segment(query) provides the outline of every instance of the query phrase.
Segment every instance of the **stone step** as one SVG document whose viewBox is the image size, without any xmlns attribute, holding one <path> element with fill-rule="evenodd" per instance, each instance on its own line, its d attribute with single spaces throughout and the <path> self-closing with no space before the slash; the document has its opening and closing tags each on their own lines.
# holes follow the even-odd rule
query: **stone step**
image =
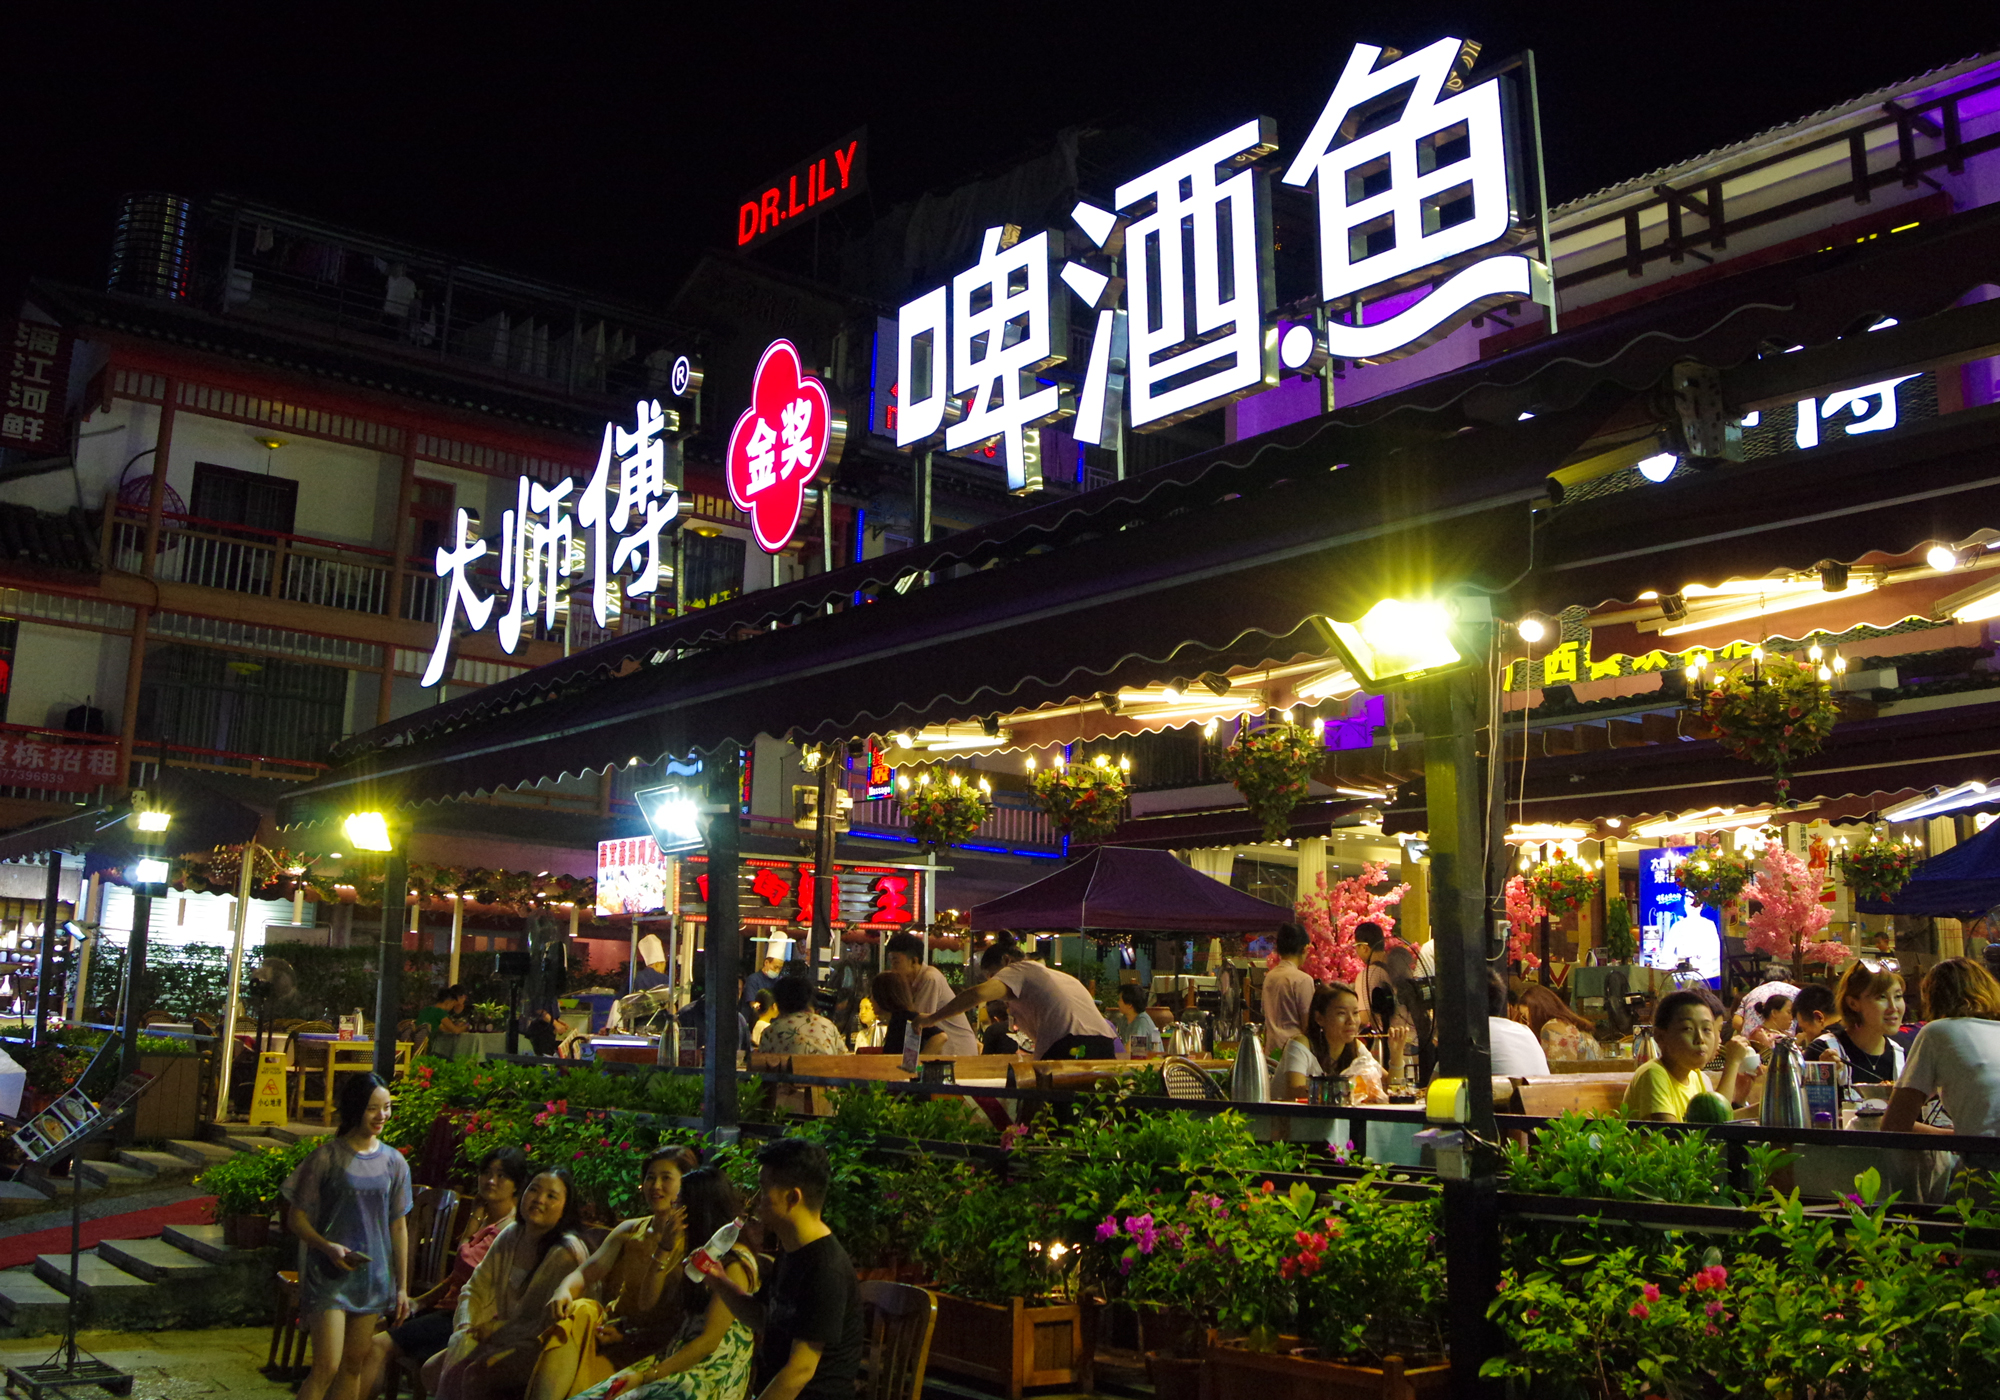
<svg viewBox="0 0 2000 1400">
<path fill-rule="evenodd" d="M 166 1151 L 192 1164 L 199 1170 L 229 1158 L 239 1149 L 221 1142 L 183 1139 L 167 1141 L 164 1145 Z"/>
<path fill-rule="evenodd" d="M 102 1195 L 113 1197 L 152 1189 L 158 1184 L 153 1174 L 142 1168 L 115 1161 L 81 1162 L 79 1169 L 86 1186 L 97 1185 Z"/>
<path fill-rule="evenodd" d="M 44 1192 L 51 1201 L 65 1206 L 69 1203 L 73 1187 L 72 1178 L 69 1174 L 55 1175 L 39 1164 L 30 1163 L 21 1170 L 18 1180 Z M 96 1199 L 105 1192 L 102 1179 L 95 1179 L 86 1171 L 78 1171 L 75 1180 L 81 1187 L 80 1193 L 85 1201 Z"/>
<path fill-rule="evenodd" d="M 67 1321 L 68 1299 L 66 1295 L 40 1279 L 33 1268 L 24 1266 L 0 1271 L 0 1317 L 18 1336 L 61 1331 Z"/>
<path fill-rule="evenodd" d="M 172 1152 L 131 1149 L 124 1149 L 117 1154 L 116 1162 L 148 1174 L 155 1185 L 170 1185 L 189 1181 L 201 1167 L 184 1157 Z"/>
<path fill-rule="evenodd" d="M 152 1284 L 89 1252 L 85 1252 L 76 1257 L 77 1269 L 76 1282 L 86 1300 L 125 1294 L 135 1296 L 153 1290 Z M 69 1292 L 71 1255 L 66 1253 L 38 1255 L 34 1267 L 36 1275 L 51 1287 L 63 1293 Z"/>
<path fill-rule="evenodd" d="M 167 1242 L 163 1237 L 132 1240 L 102 1241 L 95 1247 L 99 1257 L 126 1272 L 152 1283 L 178 1285 L 203 1279 L 216 1273 L 219 1266 Z"/>
<path fill-rule="evenodd" d="M 216 1264 L 231 1263 L 261 1254 L 275 1259 L 275 1252 L 268 1248 L 261 1251 L 248 1251 L 231 1247 L 223 1243 L 223 1227 L 220 1223 L 171 1225 L 163 1226 L 160 1240 L 201 1260 Z"/>
<path fill-rule="evenodd" d="M 11 1219 L 20 1216 L 34 1214 L 48 1210 L 52 1204 L 52 1199 L 42 1188 L 24 1181 L 0 1182 L 0 1220 Z"/>
</svg>

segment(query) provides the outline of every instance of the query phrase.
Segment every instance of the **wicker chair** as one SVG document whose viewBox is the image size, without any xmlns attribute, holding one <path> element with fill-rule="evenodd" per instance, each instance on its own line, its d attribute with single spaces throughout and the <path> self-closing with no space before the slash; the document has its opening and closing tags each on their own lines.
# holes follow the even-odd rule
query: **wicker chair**
<svg viewBox="0 0 2000 1400">
<path fill-rule="evenodd" d="M 1193 1100 L 1226 1101 L 1229 1097 L 1215 1082 L 1213 1078 L 1190 1060 L 1182 1056 L 1169 1056 L 1163 1061 L 1162 1076 L 1167 1095 L 1172 1098 Z"/>
</svg>

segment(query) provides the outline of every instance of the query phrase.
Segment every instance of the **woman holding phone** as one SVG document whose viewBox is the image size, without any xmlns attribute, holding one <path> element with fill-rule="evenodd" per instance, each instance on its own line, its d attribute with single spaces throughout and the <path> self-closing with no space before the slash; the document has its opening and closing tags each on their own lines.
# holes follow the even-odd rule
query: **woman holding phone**
<svg viewBox="0 0 2000 1400">
<path fill-rule="evenodd" d="M 338 1093 L 339 1130 L 301 1162 L 282 1188 L 290 1231 L 301 1243 L 300 1318 L 312 1341 L 312 1368 L 299 1392 L 300 1400 L 357 1400 L 361 1379 L 368 1370 L 378 1321 L 386 1314 L 400 1325 L 411 1311 L 407 1290 L 409 1247 L 406 1218 L 413 1200 L 408 1166 L 400 1153 L 379 1140 L 391 1113 L 392 1095 L 382 1080 L 370 1072 L 349 1078 Z"/>
</svg>

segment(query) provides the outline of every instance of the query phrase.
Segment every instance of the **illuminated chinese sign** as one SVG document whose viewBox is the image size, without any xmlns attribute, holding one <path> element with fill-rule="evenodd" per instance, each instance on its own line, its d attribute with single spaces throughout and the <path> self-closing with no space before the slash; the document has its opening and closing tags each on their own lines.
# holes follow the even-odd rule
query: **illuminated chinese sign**
<svg viewBox="0 0 2000 1400">
<path fill-rule="evenodd" d="M 626 597 L 653 595 L 673 571 L 664 559 L 667 532 L 679 519 L 678 448 L 665 436 L 679 426 L 677 416 L 652 399 L 637 402 L 633 428 L 606 423 L 596 466 L 580 491 L 571 477 L 552 485 L 523 475 L 517 480 L 515 504 L 503 513 L 499 541 L 498 575 L 506 606 L 498 609 L 496 634 L 503 650 L 513 654 L 537 623 L 553 628 L 559 611 L 569 608 L 570 577 L 589 578 L 590 610 L 599 629 L 607 628 Z M 468 511 L 456 510 L 452 545 L 437 547 L 434 570 L 441 581 L 438 636 L 420 684 L 435 686 L 446 672 L 455 631 L 462 620 L 467 633 L 480 632 L 493 620 L 501 595 L 481 593 L 473 569 L 490 552 L 488 542 L 474 533 Z"/>
<path fill-rule="evenodd" d="M 893 391 L 879 397 L 873 425 L 907 449 L 940 440 L 948 452 L 997 442 L 1011 491 L 1025 494 L 1042 486 L 1039 427 L 1067 420 L 1077 443 L 1114 441 L 1122 426 L 1154 430 L 1277 385 L 1281 368 L 1312 370 L 1328 359 L 1379 361 L 1413 353 L 1487 310 L 1513 301 L 1552 299 L 1546 267 L 1510 250 L 1533 234 L 1539 213 L 1522 194 L 1519 93 L 1504 75 L 1466 84 L 1478 46 L 1446 38 L 1410 56 L 1361 44 L 1353 51 L 1321 115 L 1282 179 L 1315 190 L 1320 223 L 1318 300 L 1328 308 L 1323 329 L 1293 323 L 1279 344 L 1268 175 L 1260 167 L 1279 147 L 1271 119 L 1250 120 L 1116 187 L 1111 210 L 1079 202 L 1069 216 L 1080 238 L 1052 229 L 1026 237 L 1012 224 L 985 229 L 975 264 L 901 306 L 894 328 Z M 1087 359 L 1069 366 L 1071 298 L 1090 319 Z M 877 385 L 888 377 L 890 357 L 878 348 Z"/>
<path fill-rule="evenodd" d="M 640 914 L 656 912 L 665 907 L 667 863 L 650 835 L 600 842 L 598 848 L 595 910 L 599 915 Z"/>
<path fill-rule="evenodd" d="M 733 503 L 749 515 L 754 537 L 762 550 L 775 554 L 787 547 L 802 517 L 806 489 L 836 446 L 837 429 L 828 392 L 823 382 L 803 372 L 797 349 L 789 340 L 772 342 L 760 359 L 753 381 L 752 403 L 737 419 L 728 442 L 724 471 Z"/>
<path fill-rule="evenodd" d="M 921 919 L 924 870 L 882 865 L 840 863 L 833 866 L 833 923 L 836 928 L 895 931 Z M 739 867 L 738 910 L 742 924 L 761 926 L 810 925 L 816 888 L 812 861 L 746 856 Z M 679 913 L 690 920 L 703 921 L 709 894 L 706 856 L 698 855 L 682 858 Z"/>
<path fill-rule="evenodd" d="M 48 456 L 66 451 L 65 410 L 70 349 L 70 335 L 58 327 L 34 321 L 0 322 L 0 443 Z"/>
<path fill-rule="evenodd" d="M 745 199 L 739 207 L 736 235 L 738 248 L 748 249 L 759 245 L 803 219 L 816 217 L 835 205 L 854 196 L 866 187 L 866 128 L 855 131 L 783 173 Z"/>
</svg>

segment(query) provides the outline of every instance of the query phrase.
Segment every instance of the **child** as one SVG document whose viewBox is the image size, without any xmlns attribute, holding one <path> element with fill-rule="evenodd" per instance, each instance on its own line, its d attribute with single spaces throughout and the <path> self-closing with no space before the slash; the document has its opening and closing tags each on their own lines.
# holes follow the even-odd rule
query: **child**
<svg viewBox="0 0 2000 1400">
<path fill-rule="evenodd" d="M 1151 998 L 1150 989 L 1135 983 L 1120 985 L 1119 996 L 1126 1017 L 1116 1024 L 1130 1057 L 1139 1058 L 1165 1054 L 1164 1043 L 1157 1026 L 1147 1011 Z"/>
<path fill-rule="evenodd" d="M 1623 1101 L 1628 1116 L 1635 1120 L 1682 1121 L 1690 1101 L 1711 1088 L 1702 1069 L 1715 1053 L 1719 1022 L 1711 1006 L 1695 991 L 1678 991 L 1661 998 L 1655 1015 L 1658 1055 L 1635 1072 Z M 1739 1037 L 1732 1037 L 1723 1048 L 1724 1066 L 1717 1091 L 1732 1104 L 1736 1101 L 1739 1072 L 1751 1047 Z"/>
<path fill-rule="evenodd" d="M 713 1290 L 737 1318 L 759 1334 L 757 1370 L 762 1388 L 758 1400 L 853 1400 L 864 1345 L 858 1281 L 850 1259 L 821 1216 L 832 1174 L 825 1149 L 804 1139 L 788 1138 L 767 1143 L 758 1153 L 759 1183 L 752 1207 L 753 1217 L 781 1247 L 778 1262 L 755 1293 L 747 1292 L 703 1255 L 694 1256 Z"/>
</svg>

